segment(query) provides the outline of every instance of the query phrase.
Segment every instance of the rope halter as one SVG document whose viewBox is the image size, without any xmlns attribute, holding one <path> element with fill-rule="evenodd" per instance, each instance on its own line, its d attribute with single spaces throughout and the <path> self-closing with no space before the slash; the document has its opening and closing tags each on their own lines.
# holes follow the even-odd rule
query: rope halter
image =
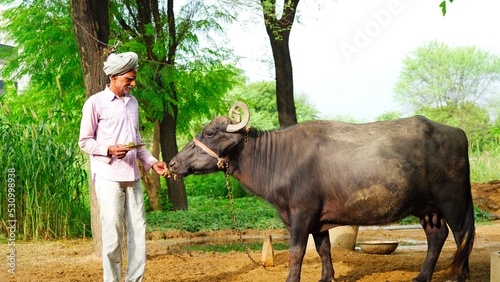
<svg viewBox="0 0 500 282">
<path fill-rule="evenodd" d="M 205 152 L 211 156 L 217 159 L 217 167 L 220 169 L 224 169 L 229 160 L 228 157 L 220 157 L 212 150 L 200 141 L 195 137 L 193 140 L 196 146 L 197 146 L 200 148 Z"/>
</svg>

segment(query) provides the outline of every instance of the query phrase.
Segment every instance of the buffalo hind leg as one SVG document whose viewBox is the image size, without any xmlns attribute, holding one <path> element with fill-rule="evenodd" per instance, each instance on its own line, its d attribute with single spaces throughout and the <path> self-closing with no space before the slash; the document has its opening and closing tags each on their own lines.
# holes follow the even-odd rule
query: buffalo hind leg
<svg viewBox="0 0 500 282">
<path fill-rule="evenodd" d="M 450 281 L 465 281 L 470 278 L 469 263 L 468 259 L 467 259 L 460 265 L 455 266 L 455 267 L 450 270 L 448 270 L 452 273 L 450 273 L 451 276 Z M 474 234 L 471 235 L 464 232 L 466 230 L 455 231 L 452 227 L 452 230 L 458 250 L 459 249 L 464 247 L 462 242 L 464 241 L 465 243 L 464 237 L 467 236 L 474 236 Z"/>
<path fill-rule="evenodd" d="M 449 232 L 445 221 L 441 214 L 435 213 L 430 214 L 432 215 L 427 215 L 421 219 L 421 223 L 425 232 L 427 239 L 427 243 L 428 247 L 427 254 L 420 272 L 418 276 L 412 280 L 414 281 L 423 282 L 431 281 L 432 275 L 434 271 L 436 264 L 445 241 L 446 241 Z"/>
<path fill-rule="evenodd" d="M 332 263 L 331 254 L 331 244 L 328 230 L 326 231 L 313 234 L 316 250 L 321 258 L 322 264 L 322 276 L 320 282 L 330 282 L 334 280 L 334 271 Z"/>
<path fill-rule="evenodd" d="M 474 214 L 472 202 L 471 201 L 468 205 L 465 217 L 459 216 L 452 212 L 450 216 L 446 216 L 447 222 L 454 236 L 455 242 L 457 246 L 457 251 L 453 257 L 453 261 L 448 270 L 451 281 L 465 281 L 470 278 L 469 263 L 469 257 L 473 246 L 475 229 L 474 224 Z"/>
</svg>

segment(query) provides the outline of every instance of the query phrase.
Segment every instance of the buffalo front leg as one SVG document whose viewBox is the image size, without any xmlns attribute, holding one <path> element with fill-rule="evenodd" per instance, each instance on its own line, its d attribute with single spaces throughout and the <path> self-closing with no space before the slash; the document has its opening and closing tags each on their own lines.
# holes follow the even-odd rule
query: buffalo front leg
<svg viewBox="0 0 500 282">
<path fill-rule="evenodd" d="M 290 225 L 289 229 L 290 233 L 290 239 L 289 258 L 290 270 L 286 282 L 299 282 L 301 277 L 301 270 L 304 254 L 305 256 L 307 241 L 309 236 L 309 232 L 311 224 L 311 218 L 313 218 L 310 212 L 302 210 L 293 210 L 290 215 Z"/>
<path fill-rule="evenodd" d="M 438 259 L 443 246 L 447 238 L 449 231 L 444 219 L 442 216 L 434 212 L 432 215 L 421 218 L 421 223 L 426 234 L 428 247 L 427 254 L 420 272 L 418 276 L 412 280 L 414 281 L 423 282 L 431 281 L 432 276 Z"/>
<path fill-rule="evenodd" d="M 331 244 L 328 230 L 326 231 L 313 234 L 316 250 L 321 258 L 322 264 L 322 276 L 320 282 L 330 282 L 334 280 L 334 269 L 332 264 L 331 253 Z"/>
<path fill-rule="evenodd" d="M 309 234 L 306 232 L 300 232 L 292 230 L 290 239 L 289 258 L 290 270 L 286 282 L 298 282 L 300 281 L 302 261 L 305 254 L 307 241 Z"/>
</svg>

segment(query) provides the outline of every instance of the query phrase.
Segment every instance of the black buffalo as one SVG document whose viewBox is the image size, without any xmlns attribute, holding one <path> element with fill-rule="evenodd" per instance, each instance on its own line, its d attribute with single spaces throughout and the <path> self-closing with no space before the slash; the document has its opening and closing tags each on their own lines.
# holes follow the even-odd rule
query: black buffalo
<svg viewBox="0 0 500 282">
<path fill-rule="evenodd" d="M 451 281 L 464 281 L 469 278 L 469 259 L 474 239 L 474 217 L 469 174 L 468 143 L 465 133 L 460 129 L 444 125 L 419 116 L 391 121 L 362 124 L 354 124 L 331 121 L 316 121 L 306 122 L 275 131 L 261 131 L 247 127 L 249 116 L 247 106 L 239 101 L 231 110 L 230 117 L 238 106 L 245 112 L 243 121 L 222 116 L 214 119 L 169 162 L 169 169 L 176 175 L 202 174 L 225 170 L 250 190 L 273 204 L 291 235 L 289 253 L 290 270 L 287 281 L 299 281 L 302 262 L 310 232 L 322 262 L 322 272 L 321 281 L 330 281 L 334 278 L 328 229 L 342 225 L 365 225 L 388 224 L 412 214 L 420 219 L 428 241 L 427 255 L 419 274 L 413 281 L 430 281 L 437 261 L 450 228 L 458 248 L 449 267 Z"/>
</svg>

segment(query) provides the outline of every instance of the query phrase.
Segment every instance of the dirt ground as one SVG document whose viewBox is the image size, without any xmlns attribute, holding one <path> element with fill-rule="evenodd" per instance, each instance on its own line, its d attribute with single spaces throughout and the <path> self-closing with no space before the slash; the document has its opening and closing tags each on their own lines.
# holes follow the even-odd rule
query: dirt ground
<svg viewBox="0 0 500 282">
<path fill-rule="evenodd" d="M 145 281 L 179 281 L 187 282 L 202 281 L 206 282 L 219 281 L 252 282 L 285 281 L 288 271 L 288 251 L 274 251 L 274 266 L 265 268 L 254 264 L 246 254 L 238 252 L 222 253 L 206 253 L 195 251 L 184 251 L 180 249 L 187 244 L 198 244 L 214 242 L 236 242 L 239 236 L 231 230 L 222 232 L 187 233 L 177 232 L 154 232 L 148 235 L 147 265 Z M 391 255 L 366 254 L 357 248 L 353 251 L 338 249 L 332 250 L 336 281 L 362 281 L 366 282 L 393 281 L 409 281 L 418 274 L 426 253 L 426 244 L 424 232 L 420 229 L 391 229 L 379 227 L 361 227 L 358 236 L 358 241 L 380 239 L 399 240 L 401 245 Z M 93 255 L 92 241 L 88 240 L 69 240 L 71 241 L 16 243 L 16 265 L 15 274 L 9 274 L 7 262 L 0 265 L 0 281 L 102 281 L 101 261 Z M 500 219 L 486 224 L 478 224 L 476 230 L 475 244 L 470 260 L 471 281 L 490 281 L 490 257 L 492 252 L 500 251 Z M 474 185 L 473 193 L 475 204 L 494 214 L 500 214 L 500 181 L 493 181 L 487 184 Z M 308 251 L 305 257 L 302 270 L 302 281 L 317 281 L 321 274 L 321 264 L 318 255 L 313 251 Z M 432 281 L 445 281 L 445 270 L 456 248 L 450 233 L 439 260 Z M 262 231 L 246 230 L 243 235 L 246 241 L 263 241 L 263 235 L 273 235 L 273 242 L 281 241 L 286 242 L 289 234 L 284 230 L 268 230 Z M 6 262 L 9 252 L 9 246 L 2 244 L 0 250 Z M 260 262 L 262 255 L 261 250 L 249 253 L 253 259 Z"/>
</svg>

